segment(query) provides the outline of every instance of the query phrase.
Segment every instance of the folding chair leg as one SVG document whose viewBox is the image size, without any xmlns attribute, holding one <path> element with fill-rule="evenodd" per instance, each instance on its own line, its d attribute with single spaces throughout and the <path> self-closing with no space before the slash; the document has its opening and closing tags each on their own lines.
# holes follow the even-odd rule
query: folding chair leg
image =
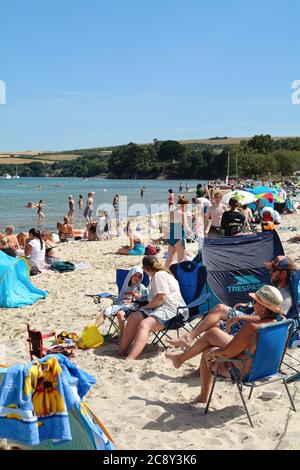
<svg viewBox="0 0 300 470">
<path fill-rule="evenodd" d="M 240 396 L 244 406 L 249 422 L 252 428 L 253 427 L 254 429 L 254 425 L 253 424 L 249 413 L 246 404 L 242 391 L 242 387 L 236 380 L 235 382 L 239 391 Z"/>
<path fill-rule="evenodd" d="M 255 388 L 251 387 L 250 392 L 248 398 L 248 400 L 250 400 L 253 392 L 253 389 Z"/>
<path fill-rule="evenodd" d="M 292 398 L 290 392 L 288 388 L 288 386 L 285 379 L 283 379 L 283 382 L 285 386 L 290 402 L 293 410 L 296 412 L 296 409 Z"/>
<path fill-rule="evenodd" d="M 205 414 L 209 413 L 208 412 L 208 411 L 212 397 L 216 383 L 217 379 L 218 372 L 219 370 L 220 364 L 218 364 L 217 369 L 215 373 L 214 379 L 210 393 L 206 408 L 205 409 Z"/>
</svg>

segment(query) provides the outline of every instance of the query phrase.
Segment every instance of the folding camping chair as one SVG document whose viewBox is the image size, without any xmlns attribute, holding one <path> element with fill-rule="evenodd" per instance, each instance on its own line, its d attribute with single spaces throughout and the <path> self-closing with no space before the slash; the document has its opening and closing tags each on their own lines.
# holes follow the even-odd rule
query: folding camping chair
<svg viewBox="0 0 300 470">
<path fill-rule="evenodd" d="M 93 298 L 95 303 L 99 308 L 101 312 L 103 311 L 102 304 L 102 300 L 105 298 L 109 298 L 112 300 L 117 299 L 118 296 L 116 295 L 105 292 L 105 293 L 86 295 Z M 120 293 L 126 277 L 129 271 L 130 270 L 124 269 L 116 269 L 116 284 L 118 289 L 118 293 Z M 111 335 L 113 336 L 119 334 L 119 329 L 118 324 L 115 319 L 115 316 L 111 317 L 107 317 L 110 323 L 107 335 Z M 143 283 L 146 288 L 149 283 L 149 279 L 148 275 L 144 272 Z"/>
<path fill-rule="evenodd" d="M 292 320 L 285 320 L 259 327 L 252 337 L 249 348 L 246 354 L 248 354 L 257 337 L 257 345 L 251 369 L 248 378 L 244 379 L 239 378 L 239 374 L 243 378 L 247 359 L 237 359 L 217 358 L 216 364 L 217 368 L 214 374 L 214 379 L 205 412 L 207 414 L 218 376 L 220 365 L 225 362 L 233 366 L 238 363 L 243 366 L 240 374 L 236 373 L 234 366 L 231 373 L 232 377 L 232 383 L 236 384 L 250 424 L 254 428 L 242 391 L 244 387 L 250 387 L 250 391 L 248 399 L 250 399 L 254 388 L 272 383 L 276 381 L 281 381 L 284 385 L 292 407 L 295 412 L 295 406 L 289 391 L 287 384 L 289 376 L 280 372 L 281 365 L 292 330 L 293 323 Z"/>
<path fill-rule="evenodd" d="M 290 279 L 289 279 L 292 297 L 292 305 L 290 310 L 287 315 L 287 318 L 293 320 L 293 324 L 292 333 L 288 344 L 288 348 L 300 347 L 300 321 L 299 317 L 300 299 L 300 269 L 290 274 Z M 295 368 L 290 364 L 289 364 L 284 361 L 283 364 L 294 371 L 299 375 L 299 370 Z M 290 358 L 294 361 L 300 365 L 300 361 L 294 357 L 288 352 L 286 352 L 286 356 Z"/>
<path fill-rule="evenodd" d="M 188 331 L 190 331 L 189 327 L 192 328 L 191 323 L 194 319 L 202 317 L 210 308 L 208 303 L 206 310 L 201 313 L 199 307 L 207 302 L 210 296 L 208 289 L 206 268 L 198 263 L 191 261 L 185 261 L 180 263 L 171 265 L 170 270 L 179 283 L 181 293 L 186 305 L 178 307 L 176 316 L 167 322 L 165 328 L 158 332 L 153 332 L 154 336 L 152 343 L 156 344 L 156 343 L 160 342 L 164 348 L 167 348 L 162 340 L 164 336 L 170 337 L 168 333 L 171 330 L 177 330 L 177 336 L 179 336 L 179 329 L 182 328 Z M 179 312 L 184 309 L 188 309 L 188 316 L 186 318 Z M 206 293 L 201 293 L 206 289 Z"/>
</svg>

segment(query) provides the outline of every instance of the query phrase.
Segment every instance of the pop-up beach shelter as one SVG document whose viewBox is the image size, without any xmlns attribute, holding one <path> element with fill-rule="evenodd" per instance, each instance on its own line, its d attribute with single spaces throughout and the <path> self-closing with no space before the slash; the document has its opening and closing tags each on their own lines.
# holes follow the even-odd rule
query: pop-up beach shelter
<svg viewBox="0 0 300 470">
<path fill-rule="evenodd" d="M 202 257 L 203 263 L 207 270 L 207 280 L 210 288 L 220 302 L 232 307 L 237 303 L 250 301 L 249 292 L 254 292 L 264 285 L 270 283 L 270 278 L 269 271 L 264 267 L 264 263 L 272 261 L 278 255 L 284 255 L 283 247 L 276 231 L 265 232 L 255 235 L 206 239 L 202 251 Z"/>
<path fill-rule="evenodd" d="M 17 443 L 29 450 L 115 450 L 116 448 L 110 435 L 98 418 L 83 402 L 83 398 L 91 387 L 96 381 L 93 377 L 78 368 L 66 358 L 60 355 L 49 355 L 41 360 L 23 364 L 17 364 L 8 368 L 0 367 L 0 438 L 6 439 L 10 442 Z"/>
<path fill-rule="evenodd" d="M 0 307 L 10 307 L 12 308 L 21 307 L 32 304 L 39 299 L 46 297 L 48 293 L 32 285 L 30 281 L 27 261 L 23 258 L 16 258 L 8 256 L 0 250 Z"/>
</svg>

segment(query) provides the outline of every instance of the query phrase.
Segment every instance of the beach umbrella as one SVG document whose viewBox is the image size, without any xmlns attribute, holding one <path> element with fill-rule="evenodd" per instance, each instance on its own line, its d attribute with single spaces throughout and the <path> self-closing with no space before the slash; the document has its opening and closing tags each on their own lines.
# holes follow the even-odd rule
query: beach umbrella
<svg viewBox="0 0 300 470">
<path fill-rule="evenodd" d="M 275 194 L 269 193 L 265 193 L 256 196 L 256 199 L 261 199 L 263 198 L 269 201 L 270 202 L 275 202 L 282 203 L 286 200 L 280 196 Z"/>
<path fill-rule="evenodd" d="M 260 186 L 252 188 L 251 187 L 250 192 L 253 194 L 257 195 L 269 193 L 276 194 L 278 194 L 278 192 L 276 189 L 268 187 L 269 186 Z"/>
<path fill-rule="evenodd" d="M 236 198 L 242 204 L 249 204 L 255 201 L 255 195 L 249 192 L 241 190 L 237 190 L 235 191 L 231 191 L 225 194 L 222 199 L 224 203 L 228 204 L 229 200 L 232 198 Z"/>
</svg>

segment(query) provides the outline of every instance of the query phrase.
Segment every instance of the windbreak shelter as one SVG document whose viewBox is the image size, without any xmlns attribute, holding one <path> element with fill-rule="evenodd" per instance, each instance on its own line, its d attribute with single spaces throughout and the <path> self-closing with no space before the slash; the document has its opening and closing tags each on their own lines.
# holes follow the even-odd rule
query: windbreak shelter
<svg viewBox="0 0 300 470">
<path fill-rule="evenodd" d="M 0 307 L 12 308 L 21 307 L 35 303 L 38 300 L 47 296 L 47 292 L 35 287 L 30 281 L 27 261 L 23 258 L 16 258 L 8 256 L 0 250 Z"/>
<path fill-rule="evenodd" d="M 220 302 L 232 307 L 237 303 L 250 301 L 248 293 L 254 292 L 264 285 L 270 283 L 270 278 L 269 271 L 264 267 L 264 263 L 272 261 L 278 255 L 283 255 L 284 251 L 280 240 L 276 231 L 264 232 L 254 235 L 205 239 L 204 246 L 202 252 L 202 259 L 207 271 L 207 278 L 209 286 Z"/>
</svg>

